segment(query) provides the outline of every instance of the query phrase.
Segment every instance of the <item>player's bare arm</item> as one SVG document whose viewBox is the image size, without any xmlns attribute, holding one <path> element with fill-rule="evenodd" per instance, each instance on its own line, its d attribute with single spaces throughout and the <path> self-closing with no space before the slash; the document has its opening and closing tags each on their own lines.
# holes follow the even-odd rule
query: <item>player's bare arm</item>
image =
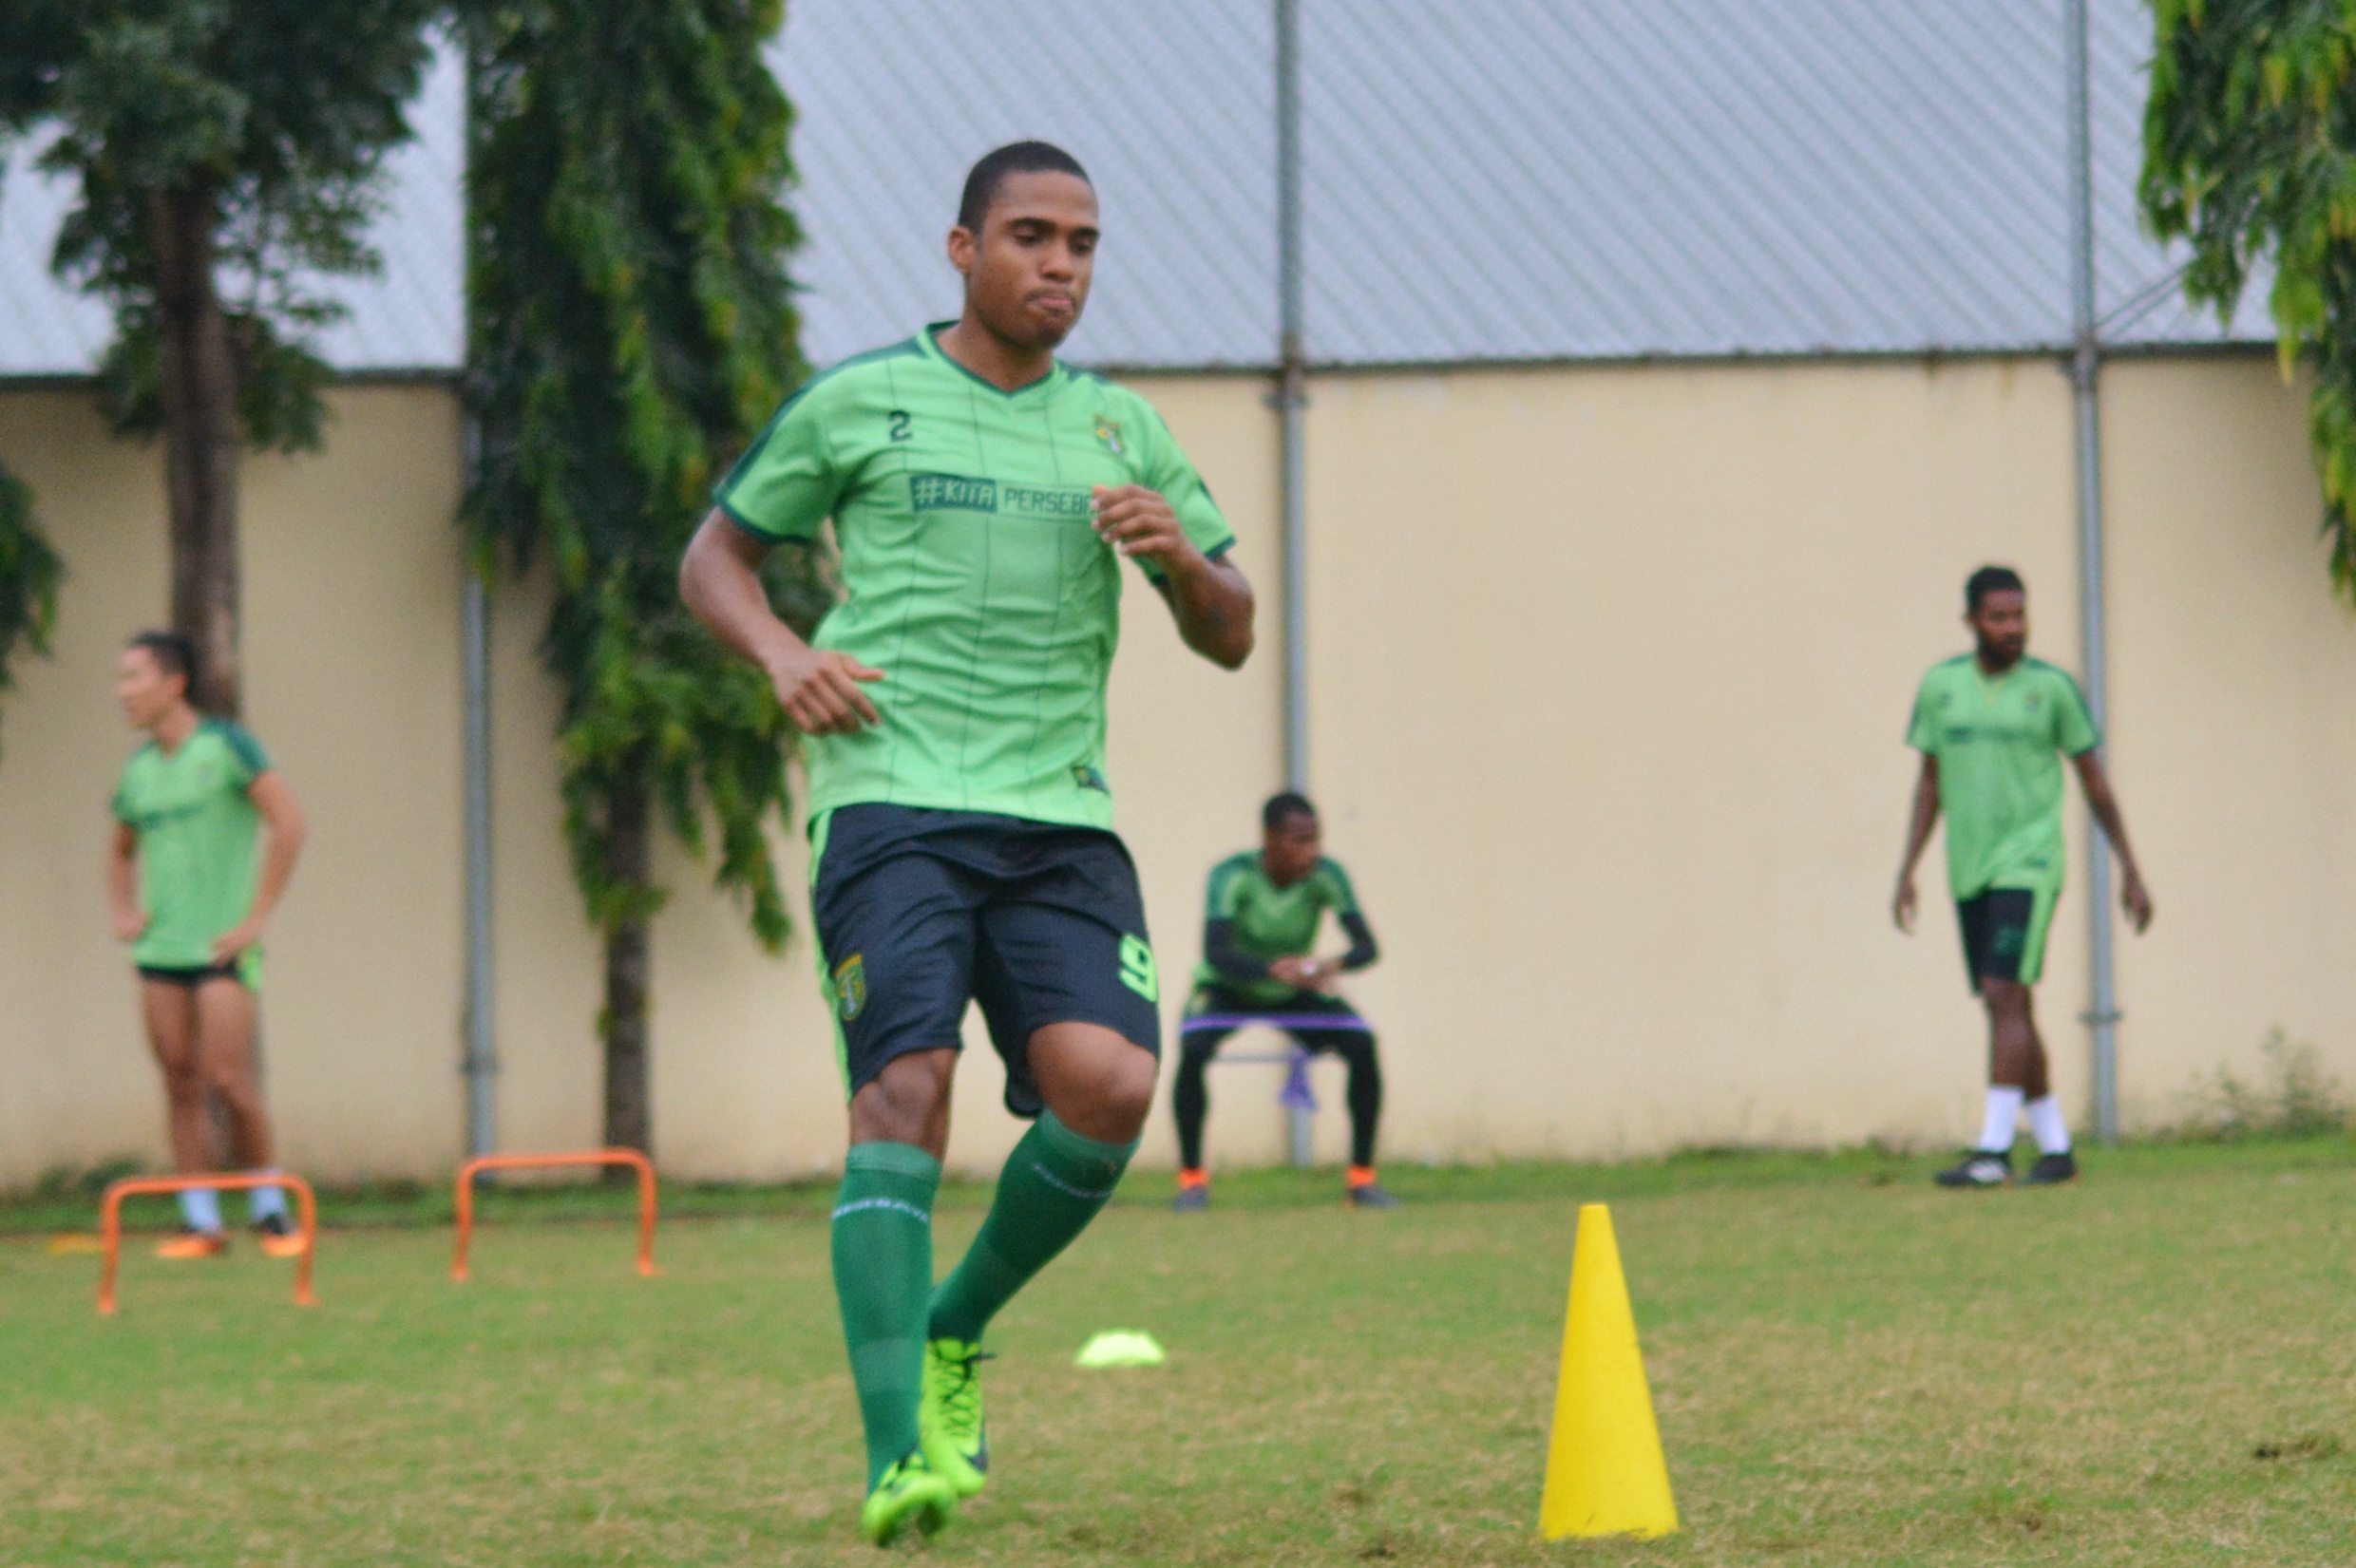
<svg viewBox="0 0 2356 1568">
<path fill-rule="evenodd" d="M 1208 559 L 1188 538 L 1173 508 L 1161 494 L 1141 486 L 1096 487 L 1094 526 L 1098 534 L 1124 556 L 1151 563 L 1161 575 L 1158 585 L 1170 606 L 1183 640 L 1195 652 L 1226 670 L 1240 669 L 1253 649 L 1254 596 L 1247 578 L 1228 561 Z"/>
<path fill-rule="evenodd" d="M 2118 857 L 2121 867 L 2121 904 L 2138 935 L 2149 928 L 2155 908 L 2130 844 L 2121 813 L 2105 769 L 2100 763 L 2099 751 L 2090 750 L 2072 759 L 2089 806 Z"/>
<path fill-rule="evenodd" d="M 1919 898 L 1914 880 L 1915 869 L 1931 835 L 1940 812 L 1938 758 L 1926 753 L 1921 756 L 1921 766 L 1911 806 L 1907 839 L 1892 905 L 1892 917 L 1899 930 L 1911 935 Z"/>
<path fill-rule="evenodd" d="M 861 686 L 884 679 L 884 674 L 839 652 L 815 650 L 773 614 L 758 574 L 769 548 L 715 508 L 698 528 L 682 560 L 679 591 L 687 607 L 725 646 L 767 671 L 785 714 L 806 734 L 848 734 L 880 722 L 880 715 Z"/>
<path fill-rule="evenodd" d="M 256 777 L 246 793 L 261 818 L 267 841 L 252 907 L 243 921 L 215 940 L 213 954 L 216 963 L 225 963 L 260 941 L 292 877 L 309 834 L 306 816 L 283 775 L 274 769 Z"/>
<path fill-rule="evenodd" d="M 140 901 L 137 874 L 138 833 L 128 825 L 117 822 L 110 837 L 106 871 L 106 880 L 111 926 L 117 940 L 126 942 L 135 941 L 146 928 L 148 917 Z"/>
</svg>

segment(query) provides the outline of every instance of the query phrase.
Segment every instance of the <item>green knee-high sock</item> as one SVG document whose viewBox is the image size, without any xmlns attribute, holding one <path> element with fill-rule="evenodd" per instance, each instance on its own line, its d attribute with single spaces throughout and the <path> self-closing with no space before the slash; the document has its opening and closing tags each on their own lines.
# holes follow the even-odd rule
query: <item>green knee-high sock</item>
<svg viewBox="0 0 2356 1568">
<path fill-rule="evenodd" d="M 1041 1115 L 1010 1154 L 1000 1174 L 991 1210 L 964 1257 L 932 1295 L 930 1336 L 978 1342 L 990 1318 L 1088 1225 L 1108 1200 L 1138 1144 L 1112 1144 L 1083 1137 L 1060 1123 L 1051 1111 Z"/>
<path fill-rule="evenodd" d="M 933 1275 L 931 1213 L 942 1171 L 940 1162 L 921 1148 L 899 1143 L 865 1143 L 850 1147 L 831 1227 L 833 1274 L 865 1432 L 869 1488 L 918 1443 L 918 1412 L 928 1300 Z"/>
</svg>

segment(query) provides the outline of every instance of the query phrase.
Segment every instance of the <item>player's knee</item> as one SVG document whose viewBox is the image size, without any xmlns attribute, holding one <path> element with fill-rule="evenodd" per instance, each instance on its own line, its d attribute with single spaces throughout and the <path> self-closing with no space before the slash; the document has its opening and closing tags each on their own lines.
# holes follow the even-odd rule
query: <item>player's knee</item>
<svg viewBox="0 0 2356 1568">
<path fill-rule="evenodd" d="M 957 1058 L 956 1051 L 944 1050 L 915 1051 L 892 1059 L 854 1095 L 850 1105 L 853 1140 L 923 1143 L 925 1134 L 950 1092 Z"/>
<path fill-rule="evenodd" d="M 2030 988 L 2018 981 L 1985 976 L 1980 983 L 1980 992 L 1985 1005 L 1992 1018 L 2001 1023 L 2027 1019 L 2030 1011 Z"/>
<path fill-rule="evenodd" d="M 1150 1111 L 1157 1075 L 1157 1063 L 1151 1054 L 1140 1048 L 1123 1052 L 1110 1065 L 1096 1090 L 1096 1110 L 1106 1123 L 1128 1129 L 1119 1136 L 1133 1137 L 1143 1126 Z"/>
</svg>

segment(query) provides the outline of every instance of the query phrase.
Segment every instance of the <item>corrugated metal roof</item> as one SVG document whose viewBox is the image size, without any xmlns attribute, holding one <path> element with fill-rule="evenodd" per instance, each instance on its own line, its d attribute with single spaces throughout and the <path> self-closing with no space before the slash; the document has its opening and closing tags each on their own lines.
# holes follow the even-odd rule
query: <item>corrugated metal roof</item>
<svg viewBox="0 0 2356 1568">
<path fill-rule="evenodd" d="M 2062 0 L 2005 0 L 1966 8 L 1923 0 L 1302 0 L 1308 337 L 1323 363 L 1402 363 L 1760 353 L 1988 351 L 2053 347 L 2068 337 L 2067 139 Z M 954 312 L 958 288 L 940 250 L 965 167 L 981 150 L 1025 135 L 1062 142 L 1092 168 L 1108 227 L 1094 301 L 1069 351 L 1082 362 L 1145 367 L 1266 364 L 1275 339 L 1274 80 L 1271 0 L 1195 0 L 1148 10 L 1090 0 L 795 0 L 775 61 L 797 106 L 807 352 L 824 364 Z M 346 368 L 450 367 L 462 352 L 458 71 L 447 60 L 435 74 L 378 235 L 386 277 L 343 289 L 356 312 L 325 345 Z M 2125 343 L 2213 343 L 2227 335 L 2166 286 L 2175 262 L 2139 231 L 2134 200 L 2151 21 L 2139 0 L 2092 0 L 2100 303 Z M 0 196 L 0 373 L 84 368 L 107 331 L 103 312 L 60 294 L 44 263 L 63 198 L 16 174 Z M 2270 337 L 2255 290 L 2232 335 Z"/>
<path fill-rule="evenodd" d="M 390 156 L 385 205 L 369 236 L 385 261 L 378 277 L 332 279 L 322 291 L 348 303 L 352 314 L 321 333 L 320 348 L 331 363 L 351 370 L 452 369 L 464 362 L 463 271 L 464 73 L 458 54 L 445 48 L 428 71 L 410 120 L 419 137 Z M 76 194 L 71 179 L 42 177 L 30 167 L 42 142 L 11 147 L 0 183 L 0 375 L 74 374 L 88 371 L 112 337 L 111 316 L 103 302 L 59 284 L 48 269 L 56 233 Z"/>
<path fill-rule="evenodd" d="M 2003 349 L 2060 344 L 2069 337 L 2067 92 L 2061 0 L 1972 6 L 1884 0 L 1302 0 L 1308 349 L 1320 362 L 1376 363 L 1679 355 Z M 800 0 L 785 34 L 782 69 L 801 109 L 808 349 L 822 363 L 954 308 L 954 280 L 938 255 L 965 161 L 1019 134 L 1063 141 L 1096 175 L 1108 217 L 1097 295 L 1071 350 L 1077 359 L 1142 366 L 1268 361 L 1274 336 L 1273 44 L 1266 0 L 1161 9 L 1148 21 L 1084 0 Z M 2100 309 L 2138 297 L 2175 266 L 2139 230 L 2134 202 L 2151 21 L 2138 0 L 2094 0 Z M 2123 333 L 2129 341 L 2217 341 L 2221 331 L 2168 292 Z M 2261 311 L 2244 311 L 2243 336 L 2269 336 Z M 939 149 L 920 174 L 918 134 Z"/>
</svg>

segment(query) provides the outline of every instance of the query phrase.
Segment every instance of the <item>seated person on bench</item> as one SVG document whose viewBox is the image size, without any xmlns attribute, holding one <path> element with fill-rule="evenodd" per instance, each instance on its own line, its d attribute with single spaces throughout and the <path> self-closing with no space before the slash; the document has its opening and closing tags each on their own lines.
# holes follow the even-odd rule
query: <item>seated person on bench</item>
<svg viewBox="0 0 2356 1568">
<path fill-rule="evenodd" d="M 1378 956 L 1376 942 L 1340 864 L 1322 857 L 1320 822 L 1313 804 L 1299 793 L 1273 796 L 1263 809 L 1263 847 L 1238 854 L 1218 864 L 1209 877 L 1203 961 L 1181 1031 L 1181 1055 L 1172 1093 L 1183 1159 L 1175 1207 L 1186 1213 L 1208 1207 L 1208 1175 L 1204 1165 L 1203 1140 L 1207 1108 L 1206 1070 L 1226 1038 L 1246 1024 L 1263 1023 L 1283 1030 L 1306 1051 L 1338 1053 L 1348 1066 L 1347 1102 L 1352 1124 L 1352 1161 L 1346 1181 L 1349 1202 L 1360 1208 L 1390 1208 L 1399 1201 L 1376 1181 L 1374 1152 L 1382 1091 L 1373 1030 L 1332 988 L 1339 975 L 1370 966 Z M 1339 959 L 1313 956 L 1322 915 L 1332 910 L 1352 945 Z"/>
</svg>

